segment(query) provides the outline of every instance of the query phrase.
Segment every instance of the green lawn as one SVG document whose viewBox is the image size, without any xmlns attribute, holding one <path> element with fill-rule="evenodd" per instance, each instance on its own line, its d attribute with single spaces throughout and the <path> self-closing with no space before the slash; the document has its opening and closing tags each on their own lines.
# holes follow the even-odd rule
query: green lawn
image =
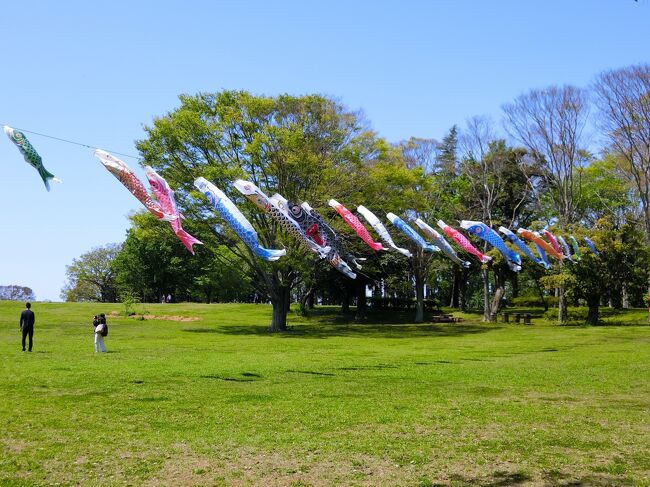
<svg viewBox="0 0 650 487">
<path fill-rule="evenodd" d="M 32 307 L 37 316 L 34 353 L 21 352 L 18 321 L 22 303 L 0 302 L 0 485 L 366 485 L 379 486 L 484 485 L 650 485 L 650 332 L 643 309 L 607 319 L 626 326 L 558 327 L 538 319 L 533 326 L 506 324 L 484 325 L 468 314 L 462 323 L 450 325 L 415 325 L 383 314 L 364 324 L 355 324 L 332 309 L 320 309 L 310 318 L 290 315 L 291 330 L 285 334 L 266 334 L 271 309 L 264 305 L 144 304 L 144 311 L 152 315 L 197 318 L 193 321 L 109 317 L 108 354 L 94 354 L 90 322 L 94 313 L 123 310 L 120 305 L 37 303 Z"/>
</svg>

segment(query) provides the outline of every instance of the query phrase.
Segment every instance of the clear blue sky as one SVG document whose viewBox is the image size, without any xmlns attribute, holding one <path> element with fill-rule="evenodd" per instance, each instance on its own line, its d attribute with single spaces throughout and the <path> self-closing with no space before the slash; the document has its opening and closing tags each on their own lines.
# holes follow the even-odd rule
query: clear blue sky
<svg viewBox="0 0 650 487">
<path fill-rule="evenodd" d="M 336 97 L 350 108 L 363 110 L 375 130 L 393 143 L 412 136 L 440 139 L 453 124 L 463 125 L 469 116 L 488 115 L 499 121 L 501 105 L 532 88 L 566 84 L 587 86 L 601 70 L 649 62 L 650 32 L 650 0 L 492 1 L 255 1 L 35 1 L 4 1 L 0 11 L 3 57 L 0 67 L 0 123 L 51 135 L 118 152 L 137 155 L 133 142 L 143 137 L 142 126 L 178 106 L 177 94 L 240 88 L 260 95 L 320 93 Z M 5 135 L 0 133 L 0 200 L 3 210 L 0 244 L 0 284 L 30 285 L 39 300 L 57 300 L 65 278 L 65 265 L 93 247 L 124 240 L 128 213 L 143 208 L 92 155 L 92 150 L 28 134 L 50 171 L 65 182 L 46 192 L 40 179 Z M 145 179 L 135 159 L 125 159 Z"/>
</svg>

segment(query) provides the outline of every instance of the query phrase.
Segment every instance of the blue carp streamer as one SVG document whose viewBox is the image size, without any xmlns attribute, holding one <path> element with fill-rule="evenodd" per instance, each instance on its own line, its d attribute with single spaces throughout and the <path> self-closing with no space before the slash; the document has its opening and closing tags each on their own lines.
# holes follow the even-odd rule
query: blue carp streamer
<svg viewBox="0 0 650 487">
<path fill-rule="evenodd" d="M 386 243 L 389 247 L 410 258 L 412 255 L 408 249 L 401 248 L 396 245 L 389 233 L 378 217 L 365 207 L 363 205 L 359 205 L 356 210 L 364 217 L 377 233 L 380 237 L 382 241 Z"/>
<path fill-rule="evenodd" d="M 595 245 L 588 237 L 584 237 L 584 239 L 587 245 L 590 249 L 595 255 L 599 256 L 600 254 Z"/>
<path fill-rule="evenodd" d="M 426 242 L 420 235 L 398 216 L 391 212 L 386 215 L 393 225 L 394 225 L 426 252 L 436 252 L 440 250 L 439 248 L 433 245 Z"/>
<path fill-rule="evenodd" d="M 521 270 L 521 257 L 515 252 L 508 248 L 503 240 L 493 229 L 482 222 L 462 220 L 460 223 L 461 228 L 489 243 L 493 247 L 497 249 L 505 258 L 509 266 L 513 271 L 517 271 Z"/>
<path fill-rule="evenodd" d="M 211 203 L 220 215 L 251 250 L 258 256 L 268 261 L 274 261 L 287 254 L 285 249 L 277 250 L 263 248 L 259 242 L 257 233 L 250 223 L 229 198 L 218 188 L 204 178 L 200 177 L 194 181 L 194 186 L 201 191 Z"/>
<path fill-rule="evenodd" d="M 507 240 L 516 246 L 531 260 L 537 264 L 544 265 L 544 262 L 540 258 L 536 257 L 527 245 L 513 232 L 505 227 L 499 227 L 499 231 L 504 234 Z"/>
</svg>

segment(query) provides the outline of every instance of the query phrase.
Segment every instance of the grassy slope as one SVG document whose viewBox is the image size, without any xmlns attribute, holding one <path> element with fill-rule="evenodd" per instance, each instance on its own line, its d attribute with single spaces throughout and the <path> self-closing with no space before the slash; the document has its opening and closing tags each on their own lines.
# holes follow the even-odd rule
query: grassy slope
<svg viewBox="0 0 650 487">
<path fill-rule="evenodd" d="M 469 320 L 457 325 L 351 324 L 331 310 L 322 310 L 309 320 L 291 315 L 292 331 L 281 335 L 266 335 L 271 308 L 261 305 L 145 305 L 150 314 L 194 316 L 199 321 L 185 322 L 109 317 L 108 354 L 93 354 L 91 315 L 123 309 L 118 305 L 36 303 L 35 352 L 21 353 L 18 323 L 21 303 L 0 303 L 0 484 L 170 485 L 650 485 L 650 427 L 650 326 L 577 327 L 485 325 Z M 620 316 L 618 321 L 644 323 L 644 312 Z"/>
</svg>

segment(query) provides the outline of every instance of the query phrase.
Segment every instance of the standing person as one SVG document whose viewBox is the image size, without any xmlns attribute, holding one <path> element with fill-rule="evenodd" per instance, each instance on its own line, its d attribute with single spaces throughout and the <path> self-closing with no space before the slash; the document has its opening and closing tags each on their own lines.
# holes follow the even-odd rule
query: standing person
<svg viewBox="0 0 650 487">
<path fill-rule="evenodd" d="M 96 329 L 100 322 L 99 323 L 99 319 L 98 315 L 94 315 L 92 324 L 93 330 L 94 333 Z"/>
<path fill-rule="evenodd" d="M 31 303 L 27 301 L 26 305 L 26 309 L 22 311 L 20 319 L 20 328 L 22 332 L 22 351 L 25 351 L 25 344 L 27 336 L 29 336 L 29 347 L 28 349 L 31 353 L 33 345 L 33 335 L 35 320 L 35 315 L 33 311 L 31 311 Z"/>
<path fill-rule="evenodd" d="M 93 322 L 95 339 L 94 340 L 94 346 L 95 352 L 100 352 L 105 353 L 106 351 L 104 340 L 104 337 L 107 336 L 108 329 L 104 312 L 99 315 L 100 316 L 95 316 Z"/>
</svg>

